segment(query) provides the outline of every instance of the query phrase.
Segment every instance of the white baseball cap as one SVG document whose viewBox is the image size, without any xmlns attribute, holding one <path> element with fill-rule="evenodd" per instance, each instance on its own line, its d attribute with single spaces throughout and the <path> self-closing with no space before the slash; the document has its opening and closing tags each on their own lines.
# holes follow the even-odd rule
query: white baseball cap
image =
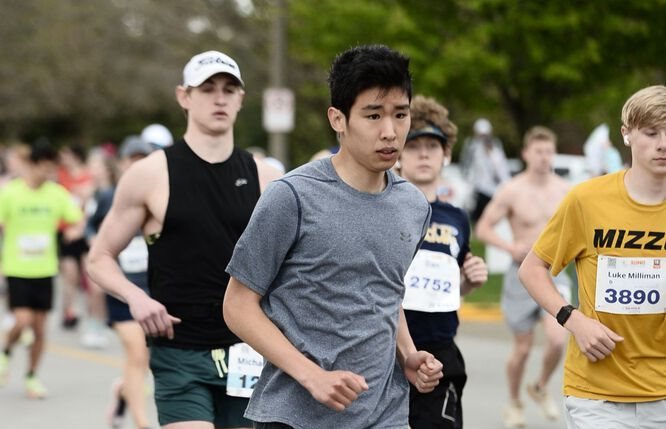
<svg viewBox="0 0 666 429">
<path fill-rule="evenodd" d="M 173 137 L 169 130 L 163 125 L 155 123 L 149 125 L 142 130 L 141 137 L 143 140 L 153 145 L 158 148 L 162 148 L 173 145 Z"/>
<path fill-rule="evenodd" d="M 475 121 L 475 122 L 473 127 L 476 134 L 481 134 L 485 135 L 493 133 L 492 132 L 492 127 L 491 122 L 484 118 L 480 118 Z"/>
<path fill-rule="evenodd" d="M 202 84 L 205 80 L 218 73 L 225 73 L 231 75 L 240 82 L 241 86 L 245 86 L 244 85 L 238 65 L 232 58 L 218 51 L 209 51 L 193 56 L 183 69 L 183 86 L 190 87 L 197 87 Z"/>
</svg>

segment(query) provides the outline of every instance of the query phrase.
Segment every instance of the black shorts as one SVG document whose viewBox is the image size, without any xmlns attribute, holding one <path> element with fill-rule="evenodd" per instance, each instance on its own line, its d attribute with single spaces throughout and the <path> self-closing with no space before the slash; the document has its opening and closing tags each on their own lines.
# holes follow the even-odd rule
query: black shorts
<svg viewBox="0 0 666 429">
<path fill-rule="evenodd" d="M 79 260 L 88 252 L 89 248 L 87 240 L 84 238 L 77 239 L 69 242 L 65 242 L 62 232 L 58 234 L 59 246 L 59 253 L 61 258 L 70 257 Z"/>
<path fill-rule="evenodd" d="M 29 308 L 35 310 L 48 311 L 52 308 L 53 294 L 53 277 L 37 278 L 29 278 L 7 277 L 7 281 L 9 296 L 9 309 L 22 308 Z"/>
<path fill-rule="evenodd" d="M 410 384 L 410 399 L 409 422 L 411 428 L 426 429 L 458 429 L 463 427 L 462 414 L 462 404 L 461 400 L 464 386 L 467 379 L 463 357 L 455 343 L 451 342 L 447 345 L 439 345 L 432 347 L 424 346 L 416 347 L 420 350 L 425 350 L 433 354 L 444 366 L 444 376 L 433 391 L 425 394 L 421 393 Z"/>
</svg>

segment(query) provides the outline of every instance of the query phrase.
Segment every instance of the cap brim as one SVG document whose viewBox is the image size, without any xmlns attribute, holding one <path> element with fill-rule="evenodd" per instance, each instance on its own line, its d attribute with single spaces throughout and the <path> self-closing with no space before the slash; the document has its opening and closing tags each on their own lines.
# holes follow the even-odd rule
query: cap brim
<svg viewBox="0 0 666 429">
<path fill-rule="evenodd" d="M 237 76 L 233 73 L 229 71 L 229 68 L 225 67 L 221 67 L 217 69 L 212 69 L 207 73 L 195 79 L 190 80 L 189 82 L 185 82 L 184 85 L 190 87 L 197 87 L 204 83 L 208 79 L 213 76 L 219 74 L 225 74 L 231 77 L 240 84 L 241 87 L 244 87 L 244 82 Z"/>
<path fill-rule="evenodd" d="M 429 130 L 415 130 L 409 132 L 406 141 L 408 141 L 424 136 L 429 136 L 438 139 L 443 145 L 447 144 L 448 140 L 444 134 Z"/>
</svg>

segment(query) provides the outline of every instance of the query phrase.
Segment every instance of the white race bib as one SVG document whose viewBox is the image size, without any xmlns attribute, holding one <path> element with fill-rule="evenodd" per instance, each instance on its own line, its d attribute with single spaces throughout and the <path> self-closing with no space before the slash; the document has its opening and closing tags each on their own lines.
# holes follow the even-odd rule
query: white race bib
<svg viewBox="0 0 666 429">
<path fill-rule="evenodd" d="M 49 235 L 45 234 L 34 234 L 32 235 L 20 235 L 18 238 L 19 257 L 23 259 L 33 259 L 40 258 L 45 256 L 49 245 Z"/>
<path fill-rule="evenodd" d="M 632 257 L 615 257 L 599 255 L 598 260 L 595 300 L 595 307 L 596 311 L 618 314 L 657 314 L 666 313 L 666 300 L 663 296 L 666 292 L 666 258 Z"/>
<path fill-rule="evenodd" d="M 445 312 L 456 311 L 460 306 L 460 270 L 457 260 L 448 254 L 421 249 L 417 253 L 408 270 L 404 280 L 406 289 L 403 304 L 403 309 L 427 312 Z"/>
<path fill-rule="evenodd" d="M 250 398 L 255 385 L 261 374 L 264 364 L 263 356 L 258 353 L 248 345 L 244 343 L 239 343 L 229 347 L 229 359 L 226 390 L 228 395 L 238 397 Z"/>
<path fill-rule="evenodd" d="M 148 250 L 147 245 L 143 237 L 137 236 L 136 235 L 128 245 L 118 256 L 119 264 L 124 272 L 129 273 L 139 273 L 146 272 L 148 268 Z"/>
</svg>

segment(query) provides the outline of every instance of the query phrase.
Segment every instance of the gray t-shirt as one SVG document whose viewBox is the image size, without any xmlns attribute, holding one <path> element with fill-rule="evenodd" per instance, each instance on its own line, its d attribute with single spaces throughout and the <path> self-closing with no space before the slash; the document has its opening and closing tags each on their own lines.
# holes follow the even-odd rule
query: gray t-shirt
<svg viewBox="0 0 666 429">
<path fill-rule="evenodd" d="M 329 157 L 300 167 L 270 185 L 259 200 L 247 227 L 237 244 L 227 270 L 229 274 L 262 296 L 261 308 L 297 349 L 326 370 L 348 370 L 365 377 L 369 388 L 343 412 L 337 412 L 319 403 L 294 379 L 270 363 L 264 367 L 245 414 L 247 418 L 261 422 L 281 422 L 298 429 L 357 428 L 407 428 L 409 385 L 396 359 L 396 335 L 399 321 L 398 312 L 404 293 L 403 278 L 429 224 L 430 206 L 421 191 L 392 172 L 387 172 L 388 184 L 383 192 L 376 194 L 359 192 L 342 181 L 335 170 Z"/>
</svg>

